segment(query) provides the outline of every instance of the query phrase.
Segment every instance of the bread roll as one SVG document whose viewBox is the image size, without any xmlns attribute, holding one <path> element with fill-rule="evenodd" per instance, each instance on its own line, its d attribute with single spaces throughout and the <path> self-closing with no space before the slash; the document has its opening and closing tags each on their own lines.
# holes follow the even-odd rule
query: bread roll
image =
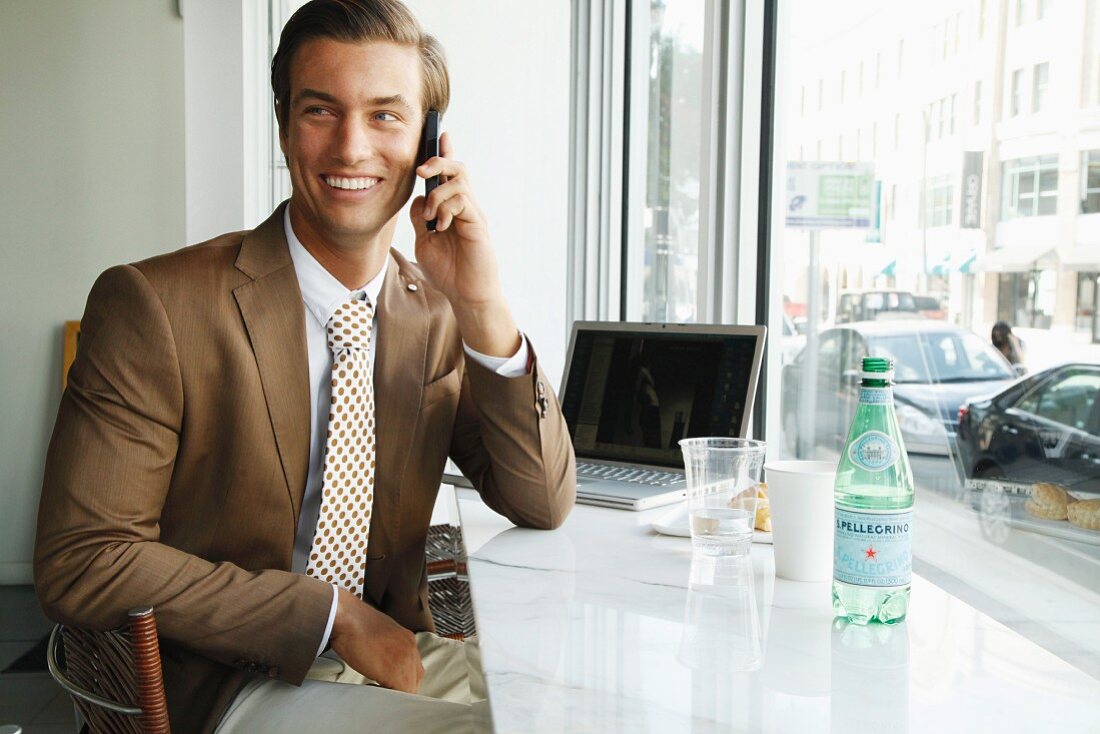
<svg viewBox="0 0 1100 734">
<path fill-rule="evenodd" d="M 1055 520 L 1067 520 L 1067 510 L 1070 505 L 1076 502 L 1075 498 L 1071 497 L 1064 488 L 1056 484 L 1043 482 L 1034 484 L 1031 488 L 1031 498 L 1025 503 L 1025 508 L 1029 514 L 1042 519 Z"/>
<path fill-rule="evenodd" d="M 1077 501 L 1070 504 L 1067 511 L 1068 519 L 1071 523 L 1082 528 L 1095 531 L 1100 531 L 1100 499 L 1092 499 L 1088 500 Z"/>
</svg>

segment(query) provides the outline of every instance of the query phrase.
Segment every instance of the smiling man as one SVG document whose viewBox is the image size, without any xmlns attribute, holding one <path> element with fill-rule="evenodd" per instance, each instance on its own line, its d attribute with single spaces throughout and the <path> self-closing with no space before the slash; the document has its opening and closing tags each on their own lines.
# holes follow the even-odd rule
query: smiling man
<svg viewBox="0 0 1100 734">
<path fill-rule="evenodd" d="M 439 155 L 417 168 L 416 158 L 426 111 L 447 109 L 450 86 L 441 49 L 398 0 L 314 0 L 296 12 L 284 29 L 271 72 L 281 142 L 294 193 L 258 228 L 103 273 L 89 295 L 79 352 L 68 378 L 47 459 L 35 553 L 36 589 L 48 615 L 67 624 L 104 629 L 120 625 L 130 607 L 151 603 L 156 609 L 172 728 L 182 732 L 458 731 L 469 718 L 470 696 L 463 645 L 435 636 L 427 601 L 424 544 L 444 464 L 450 455 L 493 508 L 521 526 L 553 529 L 565 519 L 574 499 L 574 459 L 564 421 L 531 345 L 517 328 L 502 292 L 486 221 L 446 134 Z M 391 249 L 401 210 L 419 179 L 439 175 L 444 183 L 410 206 L 418 265 Z"/>
</svg>

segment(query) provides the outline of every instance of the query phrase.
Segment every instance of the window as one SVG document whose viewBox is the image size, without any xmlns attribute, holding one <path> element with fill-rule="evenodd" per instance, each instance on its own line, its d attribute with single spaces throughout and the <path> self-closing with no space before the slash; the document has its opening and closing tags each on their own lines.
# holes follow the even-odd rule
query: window
<svg viewBox="0 0 1100 734">
<path fill-rule="evenodd" d="M 901 79 L 903 73 L 903 69 L 905 42 L 903 38 L 898 41 L 897 54 L 897 78 Z"/>
<path fill-rule="evenodd" d="M 1034 66 L 1033 77 L 1032 104 L 1032 112 L 1038 112 L 1043 109 L 1049 84 L 1049 63 L 1042 63 Z"/>
<path fill-rule="evenodd" d="M 1023 108 L 1023 98 L 1024 90 L 1023 85 L 1024 69 L 1019 69 L 1012 72 L 1010 117 L 1014 117 L 1020 114 Z"/>
<path fill-rule="evenodd" d="M 900 139 L 900 113 L 894 114 L 893 131 L 893 147 L 896 152 L 899 149 Z"/>
<path fill-rule="evenodd" d="M 1096 430 L 1088 423 L 1100 389 L 1100 374 L 1093 370 L 1073 369 L 1065 369 L 1049 381 L 1027 395 L 1018 402 L 1017 409 L 1066 427 L 1083 431 Z"/>
<path fill-rule="evenodd" d="M 841 70 L 840 74 L 839 85 L 839 101 L 842 105 L 845 101 L 846 95 L 846 70 Z"/>
<path fill-rule="evenodd" d="M 860 61 L 858 69 L 858 93 L 861 97 L 864 93 L 864 71 L 865 69 L 863 61 Z"/>
<path fill-rule="evenodd" d="M 627 318 L 660 322 L 691 322 L 697 320 L 700 241 L 700 201 L 703 176 L 701 138 L 704 91 L 704 6 L 687 0 L 655 0 L 646 16 L 646 43 L 634 48 L 636 63 L 640 62 L 645 73 L 635 77 L 632 93 L 644 97 L 645 117 L 631 122 L 641 127 L 640 141 L 631 152 L 631 166 L 642 168 L 631 201 L 636 205 L 634 230 L 642 236 L 628 239 L 624 262 Z"/>
<path fill-rule="evenodd" d="M 1029 8 L 1029 4 L 1028 0 L 1016 0 L 1015 5 L 1015 25 L 1018 27 L 1024 23 L 1028 14 Z"/>
<path fill-rule="evenodd" d="M 951 175 L 943 175 L 927 179 L 925 189 L 925 226 L 930 227 L 946 226 L 952 224 L 953 204 L 953 184 Z"/>
<path fill-rule="evenodd" d="M 1058 158 L 1055 154 L 1038 157 L 1024 158 L 1008 161 L 1003 164 L 1002 200 L 1001 219 L 1006 220 L 1023 217 L 1051 215 L 1056 213 L 1058 167 Z"/>
<path fill-rule="evenodd" d="M 799 104 L 800 112 L 800 116 L 804 117 L 806 110 L 806 88 L 804 84 L 800 89 L 800 100 Z"/>
<path fill-rule="evenodd" d="M 973 107 L 973 123 L 976 125 L 980 124 L 981 120 L 982 98 L 982 83 L 980 79 L 974 82 Z"/>
<path fill-rule="evenodd" d="M 949 113 L 948 117 L 949 123 L 948 127 L 950 135 L 954 135 L 955 131 L 957 98 L 958 94 L 952 94 L 949 98 Z"/>
<path fill-rule="evenodd" d="M 822 111 L 824 104 L 824 80 L 819 78 L 817 86 L 818 92 L 817 96 L 818 98 L 818 103 L 817 107 L 818 111 Z"/>
<path fill-rule="evenodd" d="M 874 85 L 876 90 L 879 88 L 881 75 L 881 52 L 875 52 L 874 71 Z"/>
<path fill-rule="evenodd" d="M 1039 0 L 1037 8 L 1037 19 L 1043 19 L 1047 17 L 1050 8 L 1050 4 L 1049 0 Z"/>
<path fill-rule="evenodd" d="M 1082 169 L 1081 214 L 1087 214 L 1100 213 L 1100 150 L 1093 150 L 1082 153 Z"/>
<path fill-rule="evenodd" d="M 979 0 L 978 19 L 977 25 L 978 29 L 978 36 L 979 40 L 984 39 L 985 35 L 987 20 L 987 4 L 988 0 Z"/>
</svg>

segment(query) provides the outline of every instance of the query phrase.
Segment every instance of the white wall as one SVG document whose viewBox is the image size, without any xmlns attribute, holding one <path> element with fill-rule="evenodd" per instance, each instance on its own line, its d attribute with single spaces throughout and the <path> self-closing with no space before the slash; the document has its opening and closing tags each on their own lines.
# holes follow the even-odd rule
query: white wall
<svg viewBox="0 0 1100 734">
<path fill-rule="evenodd" d="M 447 55 L 452 81 L 451 103 L 442 127 L 451 134 L 458 158 L 469 167 L 476 196 L 488 219 L 507 295 L 519 325 L 528 334 L 557 390 L 570 328 L 566 322 L 570 76 L 570 3 L 563 0 L 536 3 L 511 0 L 480 0 L 473 4 L 448 0 L 406 0 L 426 30 L 441 40 Z M 412 253 L 412 228 L 402 225 L 396 242 L 403 252 Z"/>
<path fill-rule="evenodd" d="M 0 416 L 0 583 L 29 582 L 31 553 L 44 456 L 59 400 L 63 321 L 81 318 L 87 294 L 96 276 L 107 267 L 177 248 L 184 244 L 183 27 L 172 0 L 7 0 L 0 4 L 0 166 Z"/>
</svg>

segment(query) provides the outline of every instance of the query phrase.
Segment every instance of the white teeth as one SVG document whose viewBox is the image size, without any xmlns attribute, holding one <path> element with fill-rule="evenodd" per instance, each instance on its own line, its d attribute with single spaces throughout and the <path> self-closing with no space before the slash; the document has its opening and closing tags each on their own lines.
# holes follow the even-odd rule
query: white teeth
<svg viewBox="0 0 1100 734">
<path fill-rule="evenodd" d="M 336 188 L 348 190 L 360 190 L 370 188 L 377 183 L 380 179 L 372 178 L 353 178 L 327 176 L 323 179 L 328 185 Z"/>
</svg>

